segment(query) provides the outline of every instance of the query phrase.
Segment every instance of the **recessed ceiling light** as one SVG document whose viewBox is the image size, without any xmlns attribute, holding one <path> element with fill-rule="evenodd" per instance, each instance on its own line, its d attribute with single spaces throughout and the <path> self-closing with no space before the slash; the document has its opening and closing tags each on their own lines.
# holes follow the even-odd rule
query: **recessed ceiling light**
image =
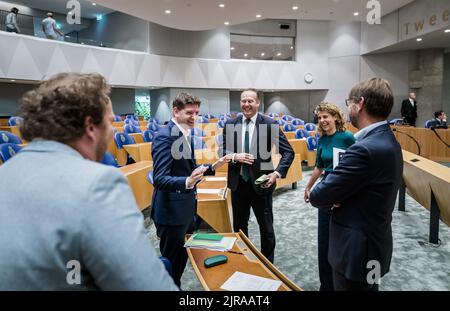
<svg viewBox="0 0 450 311">
<path fill-rule="evenodd" d="M 96 3 L 94 2 L 91 4 L 94 6 L 96 6 Z"/>
<path fill-rule="evenodd" d="M 225 6 L 225 4 L 219 4 L 220 9 L 221 8 L 224 8 Z"/>
<path fill-rule="evenodd" d="M 171 10 L 165 10 L 166 15 L 167 14 L 171 14 Z"/>
<path fill-rule="evenodd" d="M 265 54 L 263 51 L 261 54 L 262 57 L 266 55 Z"/>
<path fill-rule="evenodd" d="M 417 38 L 416 41 L 418 42 L 420 42 L 424 39 L 420 38 Z"/>
<path fill-rule="evenodd" d="M 354 12 L 353 15 L 355 16 L 359 16 L 359 12 Z"/>
<path fill-rule="evenodd" d="M 248 57 L 248 54 L 246 53 L 245 52 L 244 57 Z"/>
<path fill-rule="evenodd" d="M 17 80 L 12 79 L 9 81 L 14 82 Z"/>
<path fill-rule="evenodd" d="M 276 54 L 278 55 L 276 56 L 281 56 L 283 54 L 280 52 Z"/>
<path fill-rule="evenodd" d="M 289 48 L 292 50 L 295 48 L 292 46 Z"/>
<path fill-rule="evenodd" d="M 259 13 L 258 15 L 257 13 L 256 18 L 261 18 L 262 17 Z"/>
<path fill-rule="evenodd" d="M 447 33 L 450 33 L 450 29 L 447 29 L 443 32 Z"/>
<path fill-rule="evenodd" d="M 297 6 L 292 6 L 292 10 L 297 10 L 300 8 Z"/>
<path fill-rule="evenodd" d="M 229 22 L 227 21 L 223 23 L 225 24 L 223 25 L 229 25 Z"/>
<path fill-rule="evenodd" d="M 74 13 L 71 11 L 67 13 L 69 14 L 67 15 L 72 15 Z"/>
<path fill-rule="evenodd" d="M 235 50 L 235 47 L 232 47 L 229 49 L 234 50 Z"/>
</svg>

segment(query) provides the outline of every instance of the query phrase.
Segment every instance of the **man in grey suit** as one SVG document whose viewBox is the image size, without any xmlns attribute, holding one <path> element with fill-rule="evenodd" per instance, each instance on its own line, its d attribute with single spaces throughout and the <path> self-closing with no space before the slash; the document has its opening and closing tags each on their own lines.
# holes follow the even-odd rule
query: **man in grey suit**
<svg viewBox="0 0 450 311">
<path fill-rule="evenodd" d="M 24 139 L 30 142 L 24 149 L 0 167 L 0 290 L 178 290 L 157 256 L 144 230 L 143 218 L 136 205 L 135 200 L 126 180 L 118 169 L 97 163 L 102 158 L 113 135 L 114 116 L 109 95 L 110 89 L 100 74 L 58 74 L 42 83 L 35 89 L 25 94 L 21 101 L 20 114 L 24 119 L 20 129 Z"/>
</svg>

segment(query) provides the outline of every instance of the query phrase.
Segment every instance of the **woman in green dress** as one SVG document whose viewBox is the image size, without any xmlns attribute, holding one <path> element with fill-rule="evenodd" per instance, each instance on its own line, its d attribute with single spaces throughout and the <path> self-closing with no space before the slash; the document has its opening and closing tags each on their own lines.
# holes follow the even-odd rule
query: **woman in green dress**
<svg viewBox="0 0 450 311">
<path fill-rule="evenodd" d="M 318 141 L 317 151 L 316 164 L 311 177 L 306 186 L 304 197 L 306 202 L 309 202 L 310 191 L 317 180 L 323 175 L 323 180 L 333 169 L 333 148 L 346 149 L 353 144 L 355 140 L 352 133 L 346 130 L 345 125 L 345 120 L 343 114 L 336 105 L 328 103 L 322 103 L 316 108 L 318 121 L 318 131 L 321 135 Z M 333 286 L 332 269 L 328 261 L 329 231 L 329 225 L 332 206 L 318 209 L 318 245 L 319 275 L 321 284 L 320 291 L 333 291 Z"/>
</svg>

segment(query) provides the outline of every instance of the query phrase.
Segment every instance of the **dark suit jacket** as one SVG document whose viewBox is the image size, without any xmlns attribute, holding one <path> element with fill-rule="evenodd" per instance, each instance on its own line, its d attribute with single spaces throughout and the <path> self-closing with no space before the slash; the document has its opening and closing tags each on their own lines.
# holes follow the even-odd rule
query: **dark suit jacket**
<svg viewBox="0 0 450 311">
<path fill-rule="evenodd" d="M 416 119 L 417 117 L 417 101 L 414 101 L 414 108 L 411 104 L 411 103 L 409 99 L 406 99 L 402 101 L 401 112 L 402 117 Z"/>
<path fill-rule="evenodd" d="M 403 162 L 401 149 L 388 124 L 373 129 L 365 138 L 348 148 L 337 167 L 320 183 L 311 191 L 310 200 L 312 205 L 317 207 L 328 206 L 334 203 L 341 203 L 341 207 L 333 209 L 330 223 L 329 248 L 329 261 L 333 269 L 344 275 L 348 279 L 365 283 L 368 270 L 365 265 L 371 260 L 376 260 L 380 263 L 381 277 L 388 272 L 392 254 L 392 233 L 391 228 L 392 214 L 403 171 Z"/>
<path fill-rule="evenodd" d="M 279 125 L 272 119 L 259 114 L 257 115 L 255 128 L 250 145 L 250 153 L 254 155 L 256 159 L 250 169 L 251 182 L 256 193 L 263 195 L 273 192 L 275 185 L 266 189 L 254 184 L 255 180 L 264 174 L 268 174 L 274 171 L 271 155 L 273 144 L 279 148 L 279 152 L 282 157 L 276 169 L 284 179 L 293 160 L 295 155 L 291 146 L 283 132 L 279 129 Z M 242 116 L 235 119 L 231 119 L 226 122 L 223 132 L 223 144 L 222 149 L 218 152 L 226 154 L 243 152 L 244 148 L 242 144 L 242 132 L 244 128 L 242 122 Z M 230 163 L 228 169 L 228 187 L 233 191 L 237 190 L 242 163 Z M 272 143 L 271 136 L 274 136 Z"/>
<path fill-rule="evenodd" d="M 173 226 L 187 224 L 193 221 L 196 210 L 196 189 L 186 189 L 186 180 L 197 166 L 194 158 L 186 140 L 176 125 L 171 121 L 154 137 L 152 148 L 154 189 L 151 215 L 155 223 Z M 215 175 L 210 166 L 205 175 Z M 178 151 L 174 157 L 172 154 L 172 149 Z"/>
</svg>

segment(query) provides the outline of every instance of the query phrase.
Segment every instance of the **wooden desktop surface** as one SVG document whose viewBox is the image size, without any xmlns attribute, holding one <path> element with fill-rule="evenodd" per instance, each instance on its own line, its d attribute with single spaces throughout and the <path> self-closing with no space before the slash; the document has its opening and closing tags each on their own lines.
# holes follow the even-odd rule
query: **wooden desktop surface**
<svg viewBox="0 0 450 311">
<path fill-rule="evenodd" d="M 221 287 L 229 277 L 230 277 L 237 271 L 258 276 L 281 281 L 282 283 L 277 291 L 299 291 L 302 289 L 285 276 L 262 255 L 259 251 L 242 232 L 236 233 L 225 233 L 224 235 L 228 237 L 236 237 L 237 239 L 232 250 L 243 254 L 239 254 L 201 249 L 197 249 L 187 248 L 188 257 L 199 280 L 205 290 L 210 291 L 222 291 Z M 207 258 L 216 255 L 226 255 L 228 259 L 227 263 L 209 268 L 204 267 L 203 261 Z"/>
<path fill-rule="evenodd" d="M 404 165 L 403 176 L 408 192 L 416 201 L 429 210 L 430 210 L 431 200 L 431 192 L 432 190 L 440 210 L 440 217 L 443 222 L 450 226 L 450 168 L 447 167 L 423 157 L 420 157 L 410 152 L 403 150 L 403 155 Z"/>
<path fill-rule="evenodd" d="M 128 152 L 135 162 L 146 161 L 152 161 L 152 155 L 151 153 L 152 143 L 136 143 L 138 144 L 123 145 L 124 149 Z"/>
<path fill-rule="evenodd" d="M 153 163 L 150 161 L 144 161 L 140 162 L 121 167 L 120 170 L 126 177 L 134 195 L 137 204 L 139 209 L 142 210 L 150 206 L 152 198 L 153 190 L 153 185 L 147 181 L 147 175 L 149 171 L 153 170 Z"/>
</svg>

